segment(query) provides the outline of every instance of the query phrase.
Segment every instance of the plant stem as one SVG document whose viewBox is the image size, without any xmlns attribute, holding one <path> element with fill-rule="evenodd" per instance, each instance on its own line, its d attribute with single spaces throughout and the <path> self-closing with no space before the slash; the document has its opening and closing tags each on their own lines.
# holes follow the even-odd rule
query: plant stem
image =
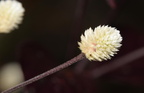
<svg viewBox="0 0 144 93">
<path fill-rule="evenodd" d="M 32 78 L 17 85 L 13 87 L 2 92 L 0 93 L 10 93 L 18 89 L 30 84 L 43 78 L 52 74 L 65 68 L 81 60 L 85 58 L 84 54 L 82 53 L 72 59 L 62 64 L 47 71 L 39 75 Z"/>
</svg>

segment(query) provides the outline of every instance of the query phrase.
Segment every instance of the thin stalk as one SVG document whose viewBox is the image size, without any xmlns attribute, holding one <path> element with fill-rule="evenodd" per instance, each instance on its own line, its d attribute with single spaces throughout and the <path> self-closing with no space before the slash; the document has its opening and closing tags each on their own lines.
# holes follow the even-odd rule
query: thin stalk
<svg viewBox="0 0 144 93">
<path fill-rule="evenodd" d="M 81 60 L 85 58 L 84 54 L 82 53 L 72 59 L 62 64 L 47 71 L 39 75 L 32 78 L 17 85 L 13 87 L 2 92 L 0 93 L 9 93 L 14 92 L 14 91 L 23 87 L 30 84 L 43 78 L 52 74 L 65 68 Z"/>
</svg>

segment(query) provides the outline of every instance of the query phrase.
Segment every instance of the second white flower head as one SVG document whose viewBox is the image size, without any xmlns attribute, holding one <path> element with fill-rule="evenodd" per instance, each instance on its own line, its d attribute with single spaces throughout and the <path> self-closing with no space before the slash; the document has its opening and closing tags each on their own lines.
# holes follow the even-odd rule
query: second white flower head
<svg viewBox="0 0 144 93">
<path fill-rule="evenodd" d="M 109 59 L 111 59 L 111 56 L 115 56 L 113 55 L 116 54 L 119 48 L 122 44 L 121 45 L 122 38 L 120 34 L 119 30 L 116 29 L 112 27 L 108 26 L 99 26 L 95 28 L 94 31 L 90 28 L 85 31 L 84 35 L 81 35 L 81 42 L 78 42 L 80 50 L 82 51 L 89 60 L 101 61 Z"/>
<path fill-rule="evenodd" d="M 16 0 L 1 0 L 0 3 L 0 33 L 8 33 L 12 31 L 13 29 L 18 28 L 18 25 L 22 22 L 25 9 L 23 7 L 21 3 Z"/>
</svg>

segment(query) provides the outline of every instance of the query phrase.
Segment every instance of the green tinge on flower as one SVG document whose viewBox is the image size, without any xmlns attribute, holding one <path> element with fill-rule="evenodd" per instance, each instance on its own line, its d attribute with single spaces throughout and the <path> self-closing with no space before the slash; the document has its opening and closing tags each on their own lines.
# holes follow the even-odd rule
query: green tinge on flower
<svg viewBox="0 0 144 93">
<path fill-rule="evenodd" d="M 0 3 L 0 33 L 8 33 L 13 30 L 13 29 L 18 28 L 18 24 L 19 24 L 21 23 L 23 18 L 24 12 L 25 11 L 24 8 L 23 8 L 21 3 L 15 0 L 1 0 Z"/>
<path fill-rule="evenodd" d="M 111 56 L 115 56 L 113 55 L 116 54 L 118 50 L 121 46 L 122 44 L 121 45 L 122 38 L 120 34 L 119 30 L 116 29 L 112 27 L 108 26 L 99 26 L 95 28 L 94 31 L 90 28 L 85 31 L 83 36 L 82 34 L 81 37 L 81 42 L 78 42 L 80 50 L 85 54 L 86 58 L 90 59 L 89 60 L 99 61 L 108 60 L 106 59 L 111 59 Z"/>
</svg>

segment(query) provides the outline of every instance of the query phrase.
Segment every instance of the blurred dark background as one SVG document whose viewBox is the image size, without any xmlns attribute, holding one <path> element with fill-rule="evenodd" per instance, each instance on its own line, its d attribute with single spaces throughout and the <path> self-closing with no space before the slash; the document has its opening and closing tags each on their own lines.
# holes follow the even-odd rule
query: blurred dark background
<svg viewBox="0 0 144 93">
<path fill-rule="evenodd" d="M 10 62 L 15 61 L 21 65 L 25 80 L 29 79 L 58 65 L 72 58 L 80 53 L 77 42 L 80 40 L 80 36 L 84 31 L 90 27 L 94 28 L 99 25 L 109 25 L 117 28 L 120 32 L 123 38 L 123 45 L 117 55 L 110 60 L 102 62 L 89 62 L 88 60 L 84 60 L 73 65 L 61 71 L 25 87 L 20 93 L 144 93 L 144 22 L 143 24 L 144 18 L 144 0 L 19 0 L 23 5 L 25 9 L 25 14 L 23 22 L 19 27 L 19 29 L 17 29 L 8 34 L 0 34 L 0 67 L 1 67 Z"/>
</svg>

